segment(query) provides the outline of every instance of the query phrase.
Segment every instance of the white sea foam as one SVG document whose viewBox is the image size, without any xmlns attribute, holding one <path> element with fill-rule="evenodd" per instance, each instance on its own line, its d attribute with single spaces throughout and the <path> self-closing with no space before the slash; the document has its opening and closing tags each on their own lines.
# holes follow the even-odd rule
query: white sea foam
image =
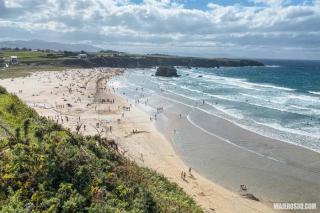
<svg viewBox="0 0 320 213">
<path fill-rule="evenodd" d="M 223 77 L 210 74 L 203 74 L 203 79 L 209 81 L 216 82 L 227 85 L 230 85 L 242 88 L 249 89 L 262 90 L 269 89 L 273 89 L 287 91 L 295 91 L 295 89 L 291 89 L 291 88 L 277 86 L 270 84 L 266 84 L 258 83 L 260 84 L 249 82 L 245 79 L 241 78 L 235 78 Z M 199 78 L 197 77 L 196 77 L 197 79 Z"/>
<path fill-rule="evenodd" d="M 119 81 L 110 81 L 112 82 L 108 82 L 109 86 L 110 86 L 117 89 L 118 88 L 126 88 L 127 86 L 127 84 L 123 82 Z"/>
<path fill-rule="evenodd" d="M 311 96 L 298 94 L 299 95 L 295 94 L 291 94 L 288 96 L 289 100 L 297 100 L 303 102 L 301 103 L 306 103 L 307 105 L 314 104 L 318 104 L 316 105 L 320 104 L 320 97 L 319 99 Z"/>
<path fill-rule="evenodd" d="M 289 128 L 284 127 L 278 123 L 272 122 L 274 123 L 269 123 L 263 122 L 265 123 L 258 122 L 254 122 L 260 125 L 266 126 L 272 128 L 276 130 L 279 130 L 285 132 L 291 133 L 293 134 L 306 136 L 317 139 L 320 139 L 320 134 L 319 132 L 315 130 L 313 133 L 311 133 L 301 130 Z M 316 131 L 317 132 L 319 133 L 317 135 Z"/>
<path fill-rule="evenodd" d="M 284 142 L 285 142 L 303 147 L 308 149 L 314 151 L 318 152 L 319 146 L 315 147 L 312 148 L 307 145 L 304 145 L 300 143 L 293 141 L 292 141 L 286 137 L 282 137 L 279 133 L 279 131 L 277 134 L 273 134 L 270 132 L 266 132 L 262 129 L 260 127 L 254 126 L 249 126 L 239 123 L 236 121 L 225 117 L 215 113 L 201 108 L 194 105 L 185 103 L 181 101 L 167 97 L 158 94 L 160 97 L 171 101 L 191 108 L 199 110 L 210 115 L 216 116 L 218 117 L 226 120 L 249 131 L 268 137 L 280 140 Z M 286 128 L 281 128 L 281 130 L 277 129 L 278 125 L 264 125 L 264 123 L 258 123 L 254 121 L 251 121 L 262 126 L 265 126 L 271 128 L 275 130 L 280 131 L 282 130 L 283 134 L 291 133 L 292 134 L 299 136 L 307 136 L 298 134 L 304 132 L 293 131 L 295 130 L 289 129 L 292 131 L 288 132 L 284 130 L 286 130 Z M 220 109 L 215 108 L 218 110 Z"/>
<path fill-rule="evenodd" d="M 319 95 L 320 97 L 320 92 L 316 91 L 310 91 L 308 92 L 315 95 Z"/>
<path fill-rule="evenodd" d="M 179 93 L 176 92 L 171 90 L 166 90 L 166 92 L 176 95 L 180 96 L 184 98 L 186 98 L 193 101 L 199 101 L 202 100 L 198 98 L 192 97 Z"/>
<path fill-rule="evenodd" d="M 278 68 L 282 66 L 278 65 L 265 65 L 265 67 L 274 68 Z"/>
<path fill-rule="evenodd" d="M 289 113 L 292 112 L 303 115 L 312 115 L 319 114 L 320 116 L 320 109 L 315 109 L 310 106 L 307 107 L 299 105 L 293 104 L 288 105 L 285 103 L 289 100 L 292 100 L 290 96 L 288 97 L 284 96 L 274 97 L 267 97 L 262 95 L 260 96 L 253 95 L 241 93 L 239 93 L 243 96 L 245 96 L 258 101 L 262 101 L 259 103 L 254 103 L 254 105 L 270 108 Z M 274 101 L 276 100 L 281 100 L 279 101 Z"/>
<path fill-rule="evenodd" d="M 311 145 L 313 136 L 317 131 L 311 126 L 305 127 L 302 125 L 301 129 L 297 129 L 296 126 L 290 127 L 284 127 L 277 123 L 267 122 L 257 122 L 255 118 L 244 116 L 241 109 L 237 109 L 237 102 L 244 102 L 259 107 L 265 107 L 284 112 L 300 114 L 306 116 L 314 116 L 320 114 L 320 109 L 318 109 L 320 102 L 315 95 L 320 95 L 320 92 L 310 91 L 310 95 L 295 92 L 293 89 L 266 84 L 258 84 L 249 82 L 245 79 L 222 77 L 199 72 L 201 70 L 182 70 L 190 75 L 186 78 L 174 79 L 161 79 L 150 76 L 145 76 L 147 80 L 151 82 L 154 89 L 156 84 L 165 90 L 169 94 L 180 96 L 185 99 L 179 99 L 165 97 L 167 99 L 204 112 L 227 120 L 250 131 L 272 138 L 292 143 L 306 147 L 319 147 L 319 145 Z M 214 109 L 210 110 L 204 109 L 196 105 L 196 102 L 207 98 L 211 97 L 234 102 L 234 107 L 224 106 L 222 102 L 217 105 L 211 104 L 208 100 L 206 105 L 210 105 Z M 203 92 L 203 87 L 214 90 L 218 89 L 218 94 Z M 224 89 L 228 89 L 225 95 L 221 95 L 220 91 Z M 131 87 L 142 87 L 135 84 L 127 84 Z M 253 122 L 250 124 L 245 122 L 249 120 Z M 202 75 L 204 78 L 198 78 L 198 75 Z M 182 85 L 184 81 L 188 85 Z M 243 89 L 239 94 L 239 89 Z M 155 93 L 163 97 L 160 93 Z M 130 78 L 127 80 L 133 82 Z M 153 92 L 158 91 L 155 88 Z M 318 133 L 316 138 L 320 137 Z"/>
<path fill-rule="evenodd" d="M 240 93 L 241 95 L 246 96 L 257 99 L 258 101 L 261 100 L 261 102 L 259 103 L 250 101 L 249 103 L 246 98 L 241 98 L 241 96 L 235 95 L 215 95 L 208 93 L 203 92 L 195 89 L 192 89 L 186 86 L 182 86 L 179 88 L 189 91 L 194 92 L 211 97 L 217 98 L 217 99 L 229 101 L 234 102 L 240 102 L 248 104 L 253 106 L 266 108 L 283 112 L 300 114 L 303 115 L 309 115 L 320 114 L 320 110 L 308 108 L 301 106 L 291 105 L 285 106 L 287 105 L 280 105 L 278 104 L 283 104 L 288 100 L 290 100 L 291 96 L 287 97 L 282 97 L 278 99 L 285 99 L 284 103 L 279 102 L 271 101 L 272 99 L 267 103 L 264 101 L 269 99 L 266 97 L 261 96 L 256 96 L 248 94 Z M 174 91 L 170 90 L 171 93 L 178 95 L 197 101 L 201 100 L 201 98 L 196 99 L 193 97 L 181 94 Z M 221 111 L 228 112 L 224 109 L 226 108 L 221 108 Z M 239 115 L 235 116 L 239 118 Z M 300 97 L 298 96 L 293 96 L 296 97 Z"/>
</svg>

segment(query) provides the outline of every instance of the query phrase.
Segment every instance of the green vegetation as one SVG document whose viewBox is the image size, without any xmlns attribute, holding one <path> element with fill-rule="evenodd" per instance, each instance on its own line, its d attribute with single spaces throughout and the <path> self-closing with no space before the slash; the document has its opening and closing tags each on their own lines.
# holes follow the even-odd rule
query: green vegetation
<svg viewBox="0 0 320 213">
<path fill-rule="evenodd" d="M 154 54 L 147 55 L 135 54 L 131 54 L 109 50 L 107 51 L 101 51 L 97 53 L 89 53 L 85 59 L 80 59 L 77 57 L 79 53 L 87 53 L 82 51 L 78 52 L 66 51 L 38 50 L 36 53 L 25 49 L 14 49 L 2 48 L 0 51 L 0 58 L 3 56 L 9 56 L 14 54 L 18 56 L 18 60 L 20 64 L 32 67 L 43 66 L 68 67 L 81 68 L 106 67 L 138 68 L 149 68 L 159 66 L 173 66 L 196 67 L 202 67 L 209 68 L 249 66 L 264 66 L 264 64 L 258 61 L 242 59 L 206 58 L 172 56 L 168 55 Z"/>
<path fill-rule="evenodd" d="M 4 51 L 1 51 L 0 53 L 0 57 L 7 57 L 14 56 L 18 56 L 19 59 L 35 59 L 48 56 L 47 55 L 47 53 L 38 51 L 32 52 L 34 51 L 27 51 L 8 50 Z"/>
<path fill-rule="evenodd" d="M 114 149 L 103 143 L 103 139 L 98 136 L 86 137 L 73 133 L 59 125 L 40 116 L 33 110 L 25 105 L 15 96 L 8 94 L 4 88 L 0 87 L 0 201 L 0 212 L 108 212 L 112 213 L 117 212 L 202 212 L 200 208 L 175 184 L 168 182 L 166 178 L 147 169 L 139 167 L 134 163 L 125 158 Z"/>
</svg>

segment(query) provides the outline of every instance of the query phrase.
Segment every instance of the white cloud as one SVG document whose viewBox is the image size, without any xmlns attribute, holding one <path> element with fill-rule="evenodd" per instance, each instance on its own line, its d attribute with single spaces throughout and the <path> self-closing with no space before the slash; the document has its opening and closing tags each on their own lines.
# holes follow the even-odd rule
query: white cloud
<svg viewBox="0 0 320 213">
<path fill-rule="evenodd" d="M 287 54 L 287 48 L 297 48 L 309 54 L 311 46 L 319 49 L 320 21 L 320 8 L 319 0 L 315 0 L 313 4 L 287 5 L 288 1 L 270 0 L 252 0 L 257 4 L 265 5 L 248 6 L 236 5 L 224 6 L 216 4 L 208 4 L 208 10 L 185 9 L 181 1 L 165 0 L 145 0 L 140 4 L 134 4 L 127 0 L 10 0 L 10 5 L 0 0 L 0 31 L 10 32 L 17 39 L 26 38 L 35 38 L 55 40 L 59 41 L 78 42 L 88 41 L 94 44 L 123 48 L 130 46 L 149 46 L 151 50 L 157 47 L 162 51 L 166 47 L 175 47 L 177 52 L 189 48 L 189 52 L 203 51 L 204 47 L 211 48 L 211 52 L 219 51 L 223 47 L 230 50 L 231 54 L 233 49 L 242 47 L 245 56 L 258 47 L 269 48 L 277 48 Z M 320 57 L 320 53 L 316 53 L 314 57 Z M 9 33 L 2 33 L 2 37 Z"/>
<path fill-rule="evenodd" d="M 259 3 L 271 6 L 279 6 L 290 3 L 290 0 L 250 0 L 257 4 L 259 4 Z"/>
</svg>

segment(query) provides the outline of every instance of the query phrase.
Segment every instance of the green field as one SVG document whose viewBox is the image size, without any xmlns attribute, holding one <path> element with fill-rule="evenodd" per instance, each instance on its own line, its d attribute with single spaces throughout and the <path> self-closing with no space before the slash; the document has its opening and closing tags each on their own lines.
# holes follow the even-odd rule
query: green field
<svg viewBox="0 0 320 213">
<path fill-rule="evenodd" d="M 47 57 L 47 53 L 43 52 L 22 51 L 7 50 L 5 51 L 0 51 L 0 57 L 7 57 L 14 56 L 18 56 L 18 59 L 32 59 L 43 58 Z"/>
</svg>

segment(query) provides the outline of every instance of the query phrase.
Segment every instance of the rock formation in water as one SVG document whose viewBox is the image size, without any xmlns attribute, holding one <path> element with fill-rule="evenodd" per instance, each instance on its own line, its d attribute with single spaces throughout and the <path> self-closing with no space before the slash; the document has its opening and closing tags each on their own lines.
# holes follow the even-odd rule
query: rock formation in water
<svg viewBox="0 0 320 213">
<path fill-rule="evenodd" d="M 176 68 L 172 67 L 158 67 L 156 72 L 155 75 L 155 76 L 170 77 L 179 77 L 179 74 L 178 76 Z"/>
</svg>

